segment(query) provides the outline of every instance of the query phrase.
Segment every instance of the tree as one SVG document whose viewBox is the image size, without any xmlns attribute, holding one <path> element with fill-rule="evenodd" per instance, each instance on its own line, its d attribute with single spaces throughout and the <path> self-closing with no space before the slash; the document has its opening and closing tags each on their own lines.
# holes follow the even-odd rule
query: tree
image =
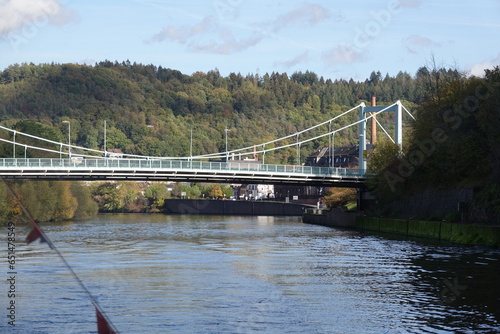
<svg viewBox="0 0 500 334">
<path fill-rule="evenodd" d="M 9 198 L 10 196 L 7 189 L 6 185 L 4 182 L 0 182 L 0 223 L 2 222 L 6 222 L 8 218 L 10 209 L 9 206 L 9 202 L 10 202 Z"/>
<path fill-rule="evenodd" d="M 93 193 L 94 199 L 97 203 L 100 209 L 105 212 L 117 212 L 123 210 L 123 203 L 122 198 L 120 198 L 119 192 L 116 184 L 107 182 L 101 184 L 95 189 Z"/>
<path fill-rule="evenodd" d="M 356 189 L 352 188 L 328 188 L 326 195 L 323 197 L 323 201 L 328 207 L 332 207 L 343 206 L 347 205 L 348 203 L 355 202 L 357 194 Z"/>
<path fill-rule="evenodd" d="M 114 127 L 112 127 L 107 130 L 107 148 L 111 148 L 116 149 L 125 150 L 126 147 L 132 143 L 126 136 L 123 132 L 118 129 Z"/>
<path fill-rule="evenodd" d="M 91 217 L 97 214 L 99 209 L 97 204 L 92 198 L 92 194 L 90 188 L 82 182 L 71 182 L 71 191 L 72 195 L 77 201 L 77 206 L 74 213 L 74 218 L 78 219 Z"/>
<path fill-rule="evenodd" d="M 222 198 L 224 195 L 220 184 L 213 184 L 209 186 L 208 195 L 210 197 L 214 199 Z"/>
<path fill-rule="evenodd" d="M 146 188 L 144 192 L 144 196 L 149 200 L 151 208 L 150 209 L 151 212 L 159 212 L 159 208 L 163 207 L 165 199 L 169 198 L 170 196 L 166 186 L 163 184 L 152 184 Z"/>
<path fill-rule="evenodd" d="M 57 204 L 57 195 L 52 190 L 49 181 L 29 181 L 22 184 L 19 190 L 22 197 L 23 204 L 34 220 L 42 222 L 54 220 L 54 214 Z"/>
<path fill-rule="evenodd" d="M 73 195 L 71 191 L 71 182 L 65 181 L 55 181 L 51 183 L 52 193 L 54 195 L 56 202 L 52 219 L 50 220 L 63 220 L 72 219 L 77 208 L 78 204 L 77 200 Z"/>
<path fill-rule="evenodd" d="M 191 198 L 190 193 L 191 187 L 188 185 L 184 183 L 179 183 L 175 184 L 172 191 L 172 195 L 179 198 L 183 197 L 187 197 Z M 185 195 L 182 194 L 184 193 Z"/>
</svg>

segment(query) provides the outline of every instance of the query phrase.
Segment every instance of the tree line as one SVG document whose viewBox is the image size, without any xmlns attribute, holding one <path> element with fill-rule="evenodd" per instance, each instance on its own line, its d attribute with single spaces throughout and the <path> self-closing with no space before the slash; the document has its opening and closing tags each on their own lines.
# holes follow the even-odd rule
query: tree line
<svg viewBox="0 0 500 334">
<path fill-rule="evenodd" d="M 17 182 L 7 181 L 0 183 L 0 223 L 10 221 L 17 218 L 24 217 L 24 208 L 35 221 L 41 222 L 89 218 L 95 216 L 98 212 L 109 213 L 155 213 L 162 212 L 165 200 L 173 198 L 227 199 L 233 196 L 233 189 L 227 184 L 193 184 L 189 185 L 184 183 L 168 184 L 155 182 L 151 183 L 141 182 L 95 182 L 65 181 L 25 181 Z"/>
<path fill-rule="evenodd" d="M 443 85 L 436 95 L 420 103 L 416 111 L 417 118 L 407 135 L 408 140 L 401 153 L 393 143 L 386 141 L 378 144 L 370 158 L 369 167 L 374 174 L 372 181 L 372 187 L 380 201 L 389 203 L 393 200 L 414 194 L 427 189 L 451 189 L 474 188 L 474 201 L 468 211 L 475 222 L 500 224 L 500 66 L 490 70 L 486 70 L 484 78 L 472 77 L 462 77 Z"/>
<path fill-rule="evenodd" d="M 107 148 L 121 149 L 124 153 L 157 156 L 185 156 L 225 151 L 226 127 L 229 149 L 251 146 L 285 136 L 325 121 L 376 95 L 380 105 L 390 104 L 399 98 L 417 117 L 419 121 L 406 127 L 404 155 L 410 163 L 411 175 L 400 175 L 398 161 L 404 160 L 394 147 L 382 140 L 371 159 L 371 168 L 382 176 L 373 183 L 380 198 L 389 198 L 403 189 L 417 189 L 417 183 L 429 186 L 457 186 L 451 180 L 475 180 L 480 186 L 492 175 L 498 174 L 498 145 L 495 114 L 498 91 L 488 88 L 498 81 L 498 69 L 488 72 L 485 78 L 468 77 L 456 69 L 439 68 L 434 65 L 421 67 L 415 74 L 400 72 L 393 77 L 374 71 L 364 81 L 324 79 L 313 72 L 250 74 L 231 73 L 223 77 L 217 69 L 188 75 L 170 68 L 128 62 L 104 61 L 91 66 L 70 64 L 14 64 L 0 72 L 0 125 L 60 142 L 70 140 L 72 144 L 102 150 L 106 141 Z M 52 190 L 53 198 L 78 199 L 77 189 L 84 189 L 101 211 L 157 211 L 162 197 L 173 194 L 151 187 L 134 190 L 135 184 L 100 184 L 93 187 L 69 186 L 61 184 L 25 182 L 16 185 L 27 200 L 31 197 L 29 187 L 36 193 Z M 294 147 L 266 154 L 266 163 L 301 164 L 297 159 L 328 145 L 327 137 L 300 146 L 299 156 Z M 0 157 L 47 157 L 55 154 L 20 149 L 0 142 Z M 335 137 L 335 146 L 355 144 L 358 139 L 357 127 L 351 127 Z M 47 220 L 80 215 L 76 210 L 54 210 Z M 332 127 L 340 127 L 359 120 L 356 112 L 333 122 Z M 448 139 L 438 145 L 432 133 L 436 128 L 443 128 Z M 28 145 L 38 145 L 34 139 L 18 136 L 15 141 Z M 200 192 L 208 196 L 198 185 L 189 188 L 193 199 Z M 390 113 L 382 113 L 378 119 L 389 124 L 392 119 Z M 12 134 L 0 130 L 0 137 L 13 140 Z M 396 182 L 387 182 L 387 172 L 394 173 Z M 478 106 L 473 105 L 470 96 L 477 96 Z M 55 195 L 63 192 L 74 191 L 72 196 Z M 441 178 L 445 172 L 454 177 Z M 435 141 L 436 146 L 428 143 L 429 138 Z M 90 213 L 92 204 L 84 205 Z M 317 135 L 326 129 L 317 129 Z M 1 205 L 10 205 L 6 199 Z"/>
<path fill-rule="evenodd" d="M 124 62 L 103 61 L 92 66 L 69 64 L 14 64 L 0 72 L 0 117 L 2 125 L 63 142 L 68 140 L 68 125 L 61 122 L 68 121 L 71 125 L 70 143 L 90 148 L 103 149 L 105 140 L 108 148 L 121 149 L 124 153 L 157 156 L 188 156 L 191 150 L 195 155 L 225 151 L 225 127 L 231 130 L 227 133 L 229 149 L 255 145 L 291 134 L 331 118 L 376 94 L 380 103 L 391 103 L 400 98 L 410 108 L 432 96 L 447 82 L 461 75 L 457 70 L 420 68 L 414 76 L 402 71 L 393 77 L 373 71 L 365 81 L 323 79 L 313 72 L 249 74 L 232 73 L 224 78 L 217 69 L 187 75 L 175 70 L 158 66 Z M 283 151 L 271 152 L 265 158 L 270 163 L 298 163 L 292 147 Z M 357 128 L 344 130 L 336 139 L 339 146 L 357 142 Z M 324 138 L 301 146 L 301 156 L 305 156 L 329 142 Z M 339 127 L 356 121 L 359 116 L 353 113 L 336 121 L 331 125 Z M 1 156 L 12 156 L 12 146 L 0 145 Z M 36 154 L 27 150 L 28 157 Z M 22 157 L 24 152 L 19 151 L 15 153 Z M 104 127 L 106 121 L 106 139 Z"/>
</svg>

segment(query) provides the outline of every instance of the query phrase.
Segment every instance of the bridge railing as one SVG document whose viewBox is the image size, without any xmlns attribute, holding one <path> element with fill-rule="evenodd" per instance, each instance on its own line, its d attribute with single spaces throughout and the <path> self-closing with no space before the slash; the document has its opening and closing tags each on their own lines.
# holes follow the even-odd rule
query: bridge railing
<svg viewBox="0 0 500 334">
<path fill-rule="evenodd" d="M 110 158 L 100 159 L 76 158 L 67 159 L 35 158 L 22 159 L 20 158 L 0 158 L 0 168 L 16 169 L 31 168 L 40 168 L 55 169 L 59 168 L 68 169 L 142 169 L 175 170 L 218 171 L 237 172 L 235 171 L 250 172 L 277 173 L 319 175 L 326 175 L 356 177 L 362 177 L 366 173 L 357 169 L 337 168 L 294 165 L 283 165 L 263 164 L 239 162 L 213 162 L 201 161 L 137 159 L 116 159 Z"/>
</svg>

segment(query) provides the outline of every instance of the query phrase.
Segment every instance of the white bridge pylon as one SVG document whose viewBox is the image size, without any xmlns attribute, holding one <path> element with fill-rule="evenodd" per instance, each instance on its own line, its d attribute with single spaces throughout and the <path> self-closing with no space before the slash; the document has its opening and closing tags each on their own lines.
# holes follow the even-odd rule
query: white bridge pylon
<svg viewBox="0 0 500 334">
<path fill-rule="evenodd" d="M 402 142 L 403 138 L 402 129 L 402 112 L 403 108 L 413 119 L 415 119 L 399 100 L 388 106 L 383 106 L 367 107 L 364 102 L 328 120 L 308 128 L 275 140 L 238 149 L 228 150 L 224 152 L 178 157 L 168 157 L 148 156 L 128 154 L 123 154 L 123 158 L 155 160 L 194 160 L 227 159 L 233 156 L 243 157 L 258 154 L 262 156 L 262 164 L 265 164 L 265 156 L 266 152 L 270 152 L 290 147 L 297 147 L 297 161 L 300 165 L 300 147 L 304 144 L 328 136 L 331 144 L 335 134 L 350 127 L 359 125 L 359 170 L 366 171 L 366 160 L 363 153 L 366 149 L 366 122 L 371 118 L 382 112 L 395 112 L 395 140 L 391 137 L 377 120 L 378 124 L 389 138 L 402 149 Z M 13 145 L 13 153 L 15 158 L 16 147 L 21 147 L 24 151 L 26 157 L 26 149 L 30 149 L 54 153 L 60 156 L 65 155 L 77 157 L 100 158 L 105 158 L 106 155 L 104 151 L 54 141 L 18 131 L 0 125 L 0 129 L 4 130 L 12 134 L 12 140 L 6 139 L 0 137 L 0 142 L 8 143 Z M 332 129 L 332 122 L 358 109 L 359 109 L 360 120 L 336 129 Z M 19 142 L 19 136 L 24 136 L 47 143 L 59 149 L 52 149 L 24 144 Z M 307 133 L 319 127 L 328 125 L 328 130 L 324 133 L 314 137 L 300 140 Z M 278 145 L 279 141 L 286 141 L 283 145 Z M 295 141 L 290 143 L 290 139 Z"/>
<path fill-rule="evenodd" d="M 363 103 L 361 104 L 359 112 L 360 117 L 359 130 L 359 169 L 366 170 L 366 160 L 364 153 L 366 150 L 366 130 L 367 120 L 376 116 L 376 114 L 383 112 L 395 112 L 395 130 L 394 139 L 391 137 L 378 121 L 376 121 L 378 124 L 389 138 L 394 143 L 399 147 L 399 151 L 402 152 L 403 138 L 403 123 L 402 112 L 403 108 L 415 120 L 414 116 L 405 108 L 399 100 L 395 103 L 388 106 L 372 106 L 368 107 Z"/>
</svg>

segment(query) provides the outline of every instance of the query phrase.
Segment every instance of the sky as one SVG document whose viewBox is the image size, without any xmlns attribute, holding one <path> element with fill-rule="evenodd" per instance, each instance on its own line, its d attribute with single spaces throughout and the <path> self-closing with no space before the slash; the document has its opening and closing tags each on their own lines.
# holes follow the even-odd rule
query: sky
<svg viewBox="0 0 500 334">
<path fill-rule="evenodd" d="M 365 80 L 374 71 L 395 76 L 400 70 L 414 75 L 421 66 L 456 68 L 469 74 L 482 76 L 485 69 L 500 64 L 500 0 L 309 0 L 41 0 L 0 0 L 0 71 L 15 63 L 71 63 L 92 65 L 103 60 L 136 62 L 176 69 L 188 75 L 199 71 L 206 72 L 217 68 L 224 77 L 233 72 L 242 74 L 289 73 L 311 71 L 327 79 L 344 79 Z"/>
</svg>

